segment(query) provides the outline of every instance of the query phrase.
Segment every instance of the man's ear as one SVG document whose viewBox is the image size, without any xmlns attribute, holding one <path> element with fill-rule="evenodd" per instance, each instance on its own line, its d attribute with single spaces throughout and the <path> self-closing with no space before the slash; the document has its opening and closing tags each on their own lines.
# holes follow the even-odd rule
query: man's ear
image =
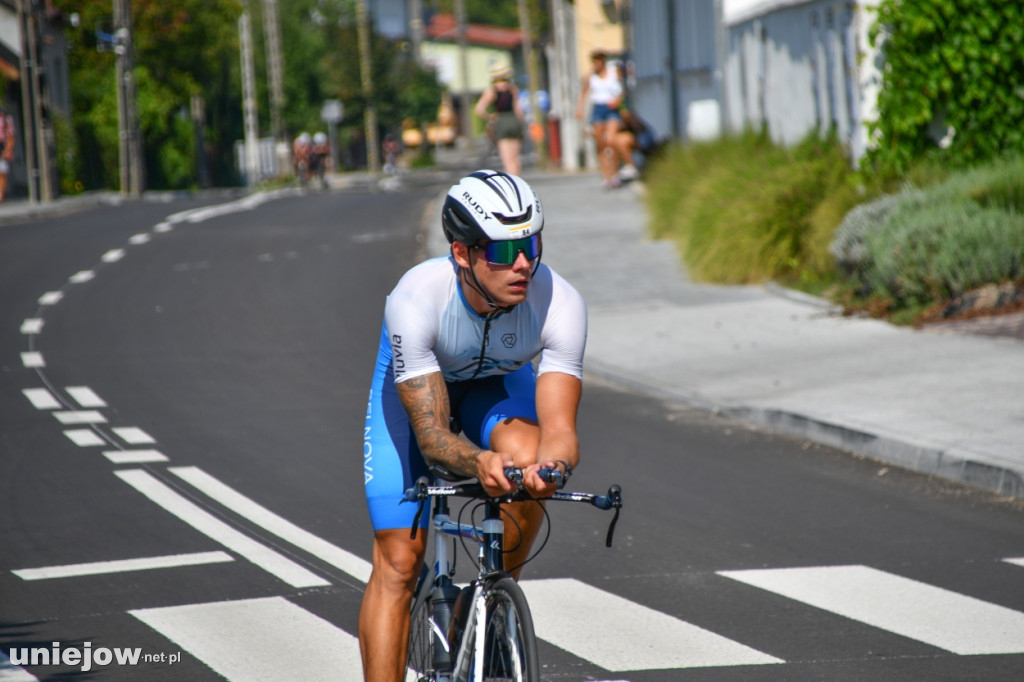
<svg viewBox="0 0 1024 682">
<path fill-rule="evenodd" d="M 457 264 L 461 267 L 466 268 L 470 268 L 469 255 L 469 247 L 465 244 L 456 240 L 451 246 L 451 253 Z"/>
</svg>

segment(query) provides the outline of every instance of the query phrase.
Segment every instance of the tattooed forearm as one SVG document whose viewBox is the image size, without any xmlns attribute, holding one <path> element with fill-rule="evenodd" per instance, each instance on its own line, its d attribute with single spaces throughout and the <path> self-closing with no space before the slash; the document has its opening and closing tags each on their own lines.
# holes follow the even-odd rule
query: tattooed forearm
<svg viewBox="0 0 1024 682">
<path fill-rule="evenodd" d="M 426 375 L 412 378 L 396 384 L 399 397 L 407 413 L 421 451 L 427 461 L 441 464 L 454 473 L 467 476 L 477 476 L 476 461 L 481 449 L 452 433 L 449 427 L 449 407 L 447 389 L 440 372 Z"/>
</svg>

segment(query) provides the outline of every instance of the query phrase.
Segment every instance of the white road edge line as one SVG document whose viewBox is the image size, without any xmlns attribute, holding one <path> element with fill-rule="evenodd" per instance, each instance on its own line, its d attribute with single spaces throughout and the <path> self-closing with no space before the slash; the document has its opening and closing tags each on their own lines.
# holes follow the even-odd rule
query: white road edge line
<svg viewBox="0 0 1024 682">
<path fill-rule="evenodd" d="M 114 472 L 117 476 L 154 502 L 187 524 L 290 585 L 299 588 L 330 585 L 330 583 L 293 561 L 236 530 L 185 498 L 144 470 L 132 469 Z"/>
<path fill-rule="evenodd" d="M 231 488 L 197 467 L 170 467 L 169 471 L 221 504 L 278 537 L 307 552 L 364 583 L 368 582 L 372 567 L 369 562 L 299 527 Z"/>
<path fill-rule="evenodd" d="M 125 572 L 210 564 L 234 561 L 233 557 L 222 551 L 206 552 L 93 562 L 26 569 L 11 570 L 13 574 L 25 581 L 30 581 L 96 575 Z"/>
</svg>

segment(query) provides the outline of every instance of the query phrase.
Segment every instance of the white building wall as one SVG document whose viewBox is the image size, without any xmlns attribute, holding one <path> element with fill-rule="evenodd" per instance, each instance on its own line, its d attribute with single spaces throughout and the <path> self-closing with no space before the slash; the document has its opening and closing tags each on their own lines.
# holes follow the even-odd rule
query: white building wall
<svg viewBox="0 0 1024 682">
<path fill-rule="evenodd" d="M 852 158 L 857 159 L 866 151 L 868 141 L 864 121 L 873 119 L 879 81 L 877 58 L 867 43 L 867 31 L 874 17 L 870 10 L 875 1 L 849 3 L 832 0 L 732 0 L 726 3 L 723 17 L 727 33 L 727 55 L 724 67 L 729 130 L 735 131 L 765 127 L 773 140 L 784 145 L 796 144 L 812 131 L 824 134 L 833 128 L 840 139 L 850 147 Z"/>
</svg>

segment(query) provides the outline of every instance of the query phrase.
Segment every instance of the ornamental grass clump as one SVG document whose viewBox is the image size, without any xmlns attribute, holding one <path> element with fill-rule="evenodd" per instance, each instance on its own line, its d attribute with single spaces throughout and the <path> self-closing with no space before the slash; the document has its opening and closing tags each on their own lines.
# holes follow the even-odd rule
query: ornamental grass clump
<svg viewBox="0 0 1024 682">
<path fill-rule="evenodd" d="M 671 148 L 660 161 L 656 172 L 650 174 L 648 201 L 654 235 L 676 240 L 690 276 L 695 280 L 724 283 L 750 283 L 793 277 L 806 268 L 832 268 L 827 259 L 827 245 L 835 222 L 826 226 L 824 239 L 816 218 L 823 203 L 848 179 L 849 165 L 842 146 L 832 140 L 822 141 L 812 137 L 791 150 L 776 145 L 764 134 L 749 133 L 715 141 Z"/>
</svg>

